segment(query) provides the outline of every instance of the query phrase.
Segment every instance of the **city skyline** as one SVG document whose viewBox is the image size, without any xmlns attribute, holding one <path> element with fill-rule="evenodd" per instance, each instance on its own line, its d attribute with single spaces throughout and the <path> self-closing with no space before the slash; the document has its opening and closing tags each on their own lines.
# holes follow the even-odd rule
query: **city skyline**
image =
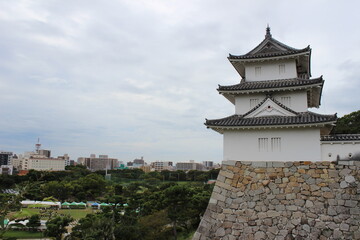
<svg viewBox="0 0 360 240">
<path fill-rule="evenodd" d="M 222 136 L 204 127 L 205 117 L 210 119 L 233 114 L 235 108 L 216 91 L 218 84 L 229 85 L 238 83 L 240 78 L 227 59 L 228 54 L 245 54 L 264 38 L 267 23 L 274 38 L 295 48 L 304 48 L 309 44 L 313 50 L 311 61 L 313 79 L 324 73 L 325 82 L 322 99 L 321 112 L 325 114 L 337 113 L 341 116 L 357 110 L 360 98 L 356 90 L 360 85 L 359 75 L 360 55 L 360 30 L 352 26 L 360 20 L 356 11 L 360 5 L 357 1 L 344 2 L 332 1 L 303 1 L 301 7 L 286 1 L 273 2 L 270 12 L 267 1 L 247 2 L 230 1 L 222 2 L 201 0 L 192 2 L 128 1 L 90 3 L 80 0 L 70 6 L 61 2 L 36 1 L 1 1 L 0 25 L 3 35 L 0 41 L 0 86 L 3 91 L 0 100 L 3 116 L 0 121 L 0 150 L 21 153 L 34 150 L 34 146 L 39 136 L 44 149 L 51 149 L 53 157 L 68 153 L 73 160 L 92 154 L 106 154 L 117 159 L 127 161 L 143 156 L 148 161 L 186 161 L 192 159 L 200 162 L 208 160 L 218 162 L 222 161 Z"/>
</svg>

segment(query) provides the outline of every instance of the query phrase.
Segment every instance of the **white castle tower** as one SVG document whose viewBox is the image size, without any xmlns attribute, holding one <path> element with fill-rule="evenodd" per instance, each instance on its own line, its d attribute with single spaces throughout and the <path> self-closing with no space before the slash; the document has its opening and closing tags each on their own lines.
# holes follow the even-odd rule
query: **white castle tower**
<svg viewBox="0 0 360 240">
<path fill-rule="evenodd" d="M 224 143 L 223 161 L 321 161 L 321 155 L 320 136 L 329 134 L 337 119 L 336 115 L 323 115 L 312 112 L 307 109 L 320 107 L 322 89 L 324 82 L 322 76 L 310 79 L 311 75 L 310 66 L 311 48 L 296 49 L 283 44 L 272 37 L 269 26 L 267 27 L 265 38 L 261 43 L 248 53 L 244 55 L 229 55 L 229 60 L 241 77 L 240 83 L 229 86 L 219 86 L 218 92 L 235 105 L 235 114 L 221 119 L 206 120 L 206 126 L 222 134 Z"/>
</svg>

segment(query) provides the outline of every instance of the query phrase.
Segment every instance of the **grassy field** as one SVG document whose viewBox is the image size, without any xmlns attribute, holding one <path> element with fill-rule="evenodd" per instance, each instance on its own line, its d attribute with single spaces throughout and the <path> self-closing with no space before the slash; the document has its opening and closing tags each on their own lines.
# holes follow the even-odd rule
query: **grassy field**
<svg viewBox="0 0 360 240">
<path fill-rule="evenodd" d="M 7 231 L 4 235 L 5 238 L 20 238 L 18 239 L 24 238 L 29 239 L 33 238 L 34 239 L 38 239 L 43 237 L 43 233 L 39 232 L 35 232 L 19 231 Z"/>
<path fill-rule="evenodd" d="M 94 212 L 94 210 L 93 210 L 89 208 L 85 209 L 65 209 L 55 210 L 56 213 L 62 215 L 69 215 L 75 219 L 80 219 L 86 216 L 86 215 Z M 21 210 L 17 212 L 11 213 L 10 217 L 19 219 L 20 218 L 26 218 L 36 214 L 38 214 L 40 213 L 40 209 L 23 208 Z M 46 216 L 45 218 L 42 219 L 46 219 Z"/>
</svg>

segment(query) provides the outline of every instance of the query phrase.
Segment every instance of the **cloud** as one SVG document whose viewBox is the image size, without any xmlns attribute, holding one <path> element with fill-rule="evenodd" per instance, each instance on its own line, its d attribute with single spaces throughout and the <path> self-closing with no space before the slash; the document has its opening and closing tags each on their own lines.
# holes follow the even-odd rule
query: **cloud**
<svg viewBox="0 0 360 240">
<path fill-rule="evenodd" d="M 285 1 L 275 1 L 270 9 L 266 1 L 251 2 L 202 0 L 190 1 L 106 1 L 98 2 L 78 1 L 67 4 L 56 1 L 1 1 L 0 28 L 4 34 L 0 40 L 0 105 L 3 116 L 0 120 L 0 149 L 19 153 L 33 149 L 33 145 L 39 136 L 45 148 L 51 148 L 55 155 L 69 153 L 72 158 L 87 156 L 91 153 L 104 154 L 127 161 L 143 155 L 147 161 L 158 160 L 209 160 L 222 161 L 222 136 L 206 128 L 203 124 L 205 118 L 220 118 L 234 113 L 234 106 L 216 92 L 217 84 L 225 85 L 238 83 L 241 79 L 226 58 L 228 53 L 241 54 L 248 52 L 263 39 L 267 22 L 271 25 L 273 37 L 296 48 L 301 48 L 311 44 L 313 77 L 323 75 L 326 80 L 320 112 L 345 114 L 358 108 L 356 104 L 360 99 L 355 90 L 359 87 L 359 52 L 360 32 L 351 24 L 359 21 L 357 2 L 322 1 L 318 2 L 306 1 L 300 5 Z"/>
</svg>

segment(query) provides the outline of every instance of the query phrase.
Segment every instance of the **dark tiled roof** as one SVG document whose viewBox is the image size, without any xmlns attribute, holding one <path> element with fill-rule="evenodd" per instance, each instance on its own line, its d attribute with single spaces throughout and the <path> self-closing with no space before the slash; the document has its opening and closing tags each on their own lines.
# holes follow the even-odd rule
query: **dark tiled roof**
<svg viewBox="0 0 360 240">
<path fill-rule="evenodd" d="M 284 125 L 298 125 L 313 124 L 334 122 L 337 118 L 336 114 L 332 115 L 323 115 L 311 112 L 301 112 L 294 116 L 269 116 L 249 118 L 244 118 L 245 115 L 233 115 L 222 119 L 206 120 L 205 125 L 209 127 L 237 127 L 258 126 Z"/>
<path fill-rule="evenodd" d="M 284 56 L 291 55 L 308 52 L 310 51 L 310 47 L 309 46 L 303 49 L 289 51 L 273 52 L 264 52 L 252 55 L 246 55 L 248 54 L 242 55 L 235 55 L 229 54 L 228 60 L 239 59 L 249 59 L 260 58 L 271 57 Z"/>
<path fill-rule="evenodd" d="M 279 88 L 290 87 L 307 86 L 317 84 L 323 84 L 324 80 L 323 81 L 322 75 L 321 77 L 313 79 L 299 79 L 301 78 L 288 79 L 276 80 L 258 81 L 245 82 L 243 79 L 241 83 L 235 85 L 227 86 L 221 86 L 219 85 L 218 91 L 221 92 L 232 91 L 236 91 L 262 89 L 266 89 Z"/>
<path fill-rule="evenodd" d="M 360 134 L 335 134 L 331 135 L 327 135 L 321 136 L 321 141 L 360 141 Z"/>
<path fill-rule="evenodd" d="M 265 39 L 252 50 L 246 54 L 242 55 L 235 55 L 229 54 L 228 60 L 237 59 L 248 59 L 259 58 L 270 57 L 283 56 L 297 54 L 306 52 L 310 52 L 311 50 L 310 45 L 305 48 L 301 49 L 297 49 L 289 46 L 273 38 L 272 38 L 271 34 L 266 34 Z"/>
</svg>

